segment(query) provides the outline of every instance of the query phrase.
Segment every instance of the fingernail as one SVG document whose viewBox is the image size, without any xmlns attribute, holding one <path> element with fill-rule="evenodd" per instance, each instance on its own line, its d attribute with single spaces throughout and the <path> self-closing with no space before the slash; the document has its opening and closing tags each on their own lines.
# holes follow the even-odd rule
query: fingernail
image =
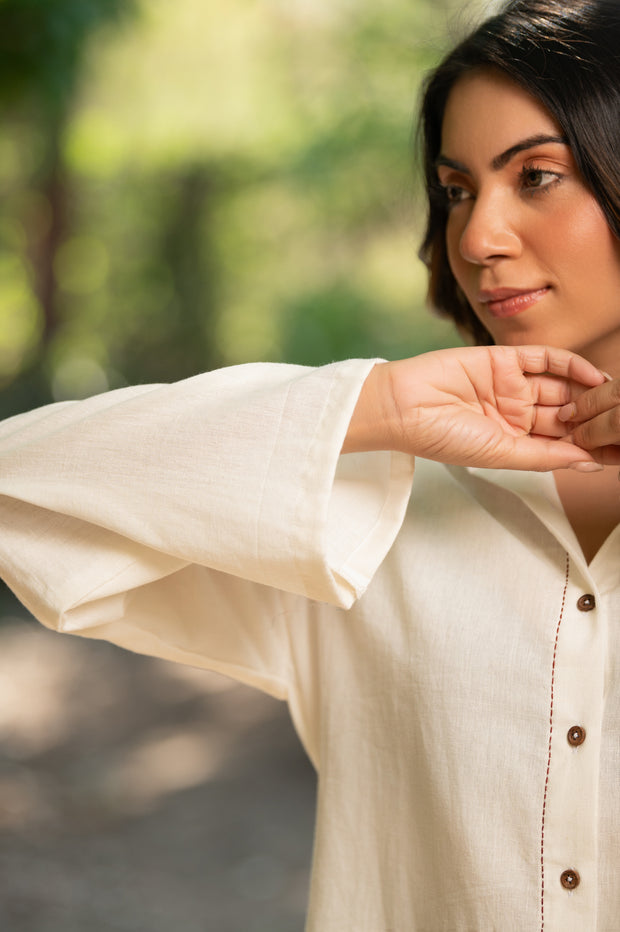
<svg viewBox="0 0 620 932">
<path fill-rule="evenodd" d="M 569 465 L 569 468 L 579 472 L 588 473 L 598 472 L 604 469 L 603 465 L 595 462 L 579 461 Z"/>
<path fill-rule="evenodd" d="M 559 409 L 558 414 L 558 418 L 561 422 L 565 422 L 569 421 L 575 417 L 577 412 L 575 403 L 568 403 Z"/>
<path fill-rule="evenodd" d="M 607 381 L 613 381 L 613 377 L 611 375 L 604 371 L 603 370 L 599 370 L 604 377 L 605 377 Z"/>
</svg>

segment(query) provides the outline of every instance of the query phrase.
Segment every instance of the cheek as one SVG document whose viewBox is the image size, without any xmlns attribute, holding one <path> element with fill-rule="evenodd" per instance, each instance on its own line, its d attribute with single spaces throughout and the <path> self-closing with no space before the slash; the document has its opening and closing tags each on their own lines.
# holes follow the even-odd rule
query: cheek
<svg viewBox="0 0 620 932">
<path fill-rule="evenodd" d="M 608 279 L 611 268 L 615 267 L 620 272 L 620 247 L 618 241 L 610 229 L 599 204 L 588 194 L 578 205 L 557 217 L 557 223 L 547 232 L 552 234 L 547 242 L 556 242 L 558 246 L 558 259 L 573 270 L 581 272 L 585 280 L 591 280 L 602 274 L 603 279 Z"/>
<path fill-rule="evenodd" d="M 453 213 L 448 216 L 445 236 L 447 256 L 450 268 L 459 285 L 463 285 L 464 272 L 466 264 L 460 252 L 460 244 L 463 233 L 464 224 L 458 222 L 458 217 Z"/>
</svg>

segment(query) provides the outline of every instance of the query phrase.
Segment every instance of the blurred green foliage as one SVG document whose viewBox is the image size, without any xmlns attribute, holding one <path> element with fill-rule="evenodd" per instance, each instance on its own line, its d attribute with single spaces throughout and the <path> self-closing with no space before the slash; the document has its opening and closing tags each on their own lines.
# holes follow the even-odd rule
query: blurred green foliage
<svg viewBox="0 0 620 932">
<path fill-rule="evenodd" d="M 425 273 L 415 255 L 424 208 L 411 174 L 411 126 L 420 78 L 445 45 L 446 25 L 460 4 L 449 0 L 269 0 L 0 0 L 0 357 L 1 416 L 51 400 L 82 396 L 130 382 L 175 380 L 218 365 L 262 358 L 316 364 L 351 355 L 406 355 L 455 341 L 450 326 L 431 317 L 424 308 Z"/>
<path fill-rule="evenodd" d="M 79 80 L 86 43 L 92 32 L 104 24 L 118 23 L 136 9 L 132 0 L 3 0 L 0 4 L 0 99 L 8 103 L 40 105 L 39 116 L 63 113 L 71 102 Z"/>
</svg>

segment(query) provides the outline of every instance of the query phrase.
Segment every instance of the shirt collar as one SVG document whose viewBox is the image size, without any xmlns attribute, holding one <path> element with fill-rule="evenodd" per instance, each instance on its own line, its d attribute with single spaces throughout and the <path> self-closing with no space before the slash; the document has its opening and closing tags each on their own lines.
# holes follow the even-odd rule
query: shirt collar
<svg viewBox="0 0 620 932">
<path fill-rule="evenodd" d="M 563 509 L 552 473 L 527 472 L 515 470 L 494 470 L 472 467 L 464 467 L 467 473 L 489 483 L 493 484 L 513 493 L 530 509 L 549 530 L 569 554 L 571 559 L 585 575 L 593 579 L 601 590 L 607 590 L 620 585 L 620 561 L 617 556 L 620 545 L 620 525 L 614 529 L 589 565 L 587 564 L 579 543 Z"/>
</svg>

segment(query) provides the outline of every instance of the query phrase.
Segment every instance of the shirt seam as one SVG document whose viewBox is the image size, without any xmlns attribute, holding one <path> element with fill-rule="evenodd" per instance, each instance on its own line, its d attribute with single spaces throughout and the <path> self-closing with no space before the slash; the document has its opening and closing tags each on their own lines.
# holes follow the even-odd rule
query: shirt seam
<svg viewBox="0 0 620 932">
<path fill-rule="evenodd" d="M 564 615 L 570 570 L 570 555 L 566 553 L 565 579 L 559 616 L 556 627 L 552 661 L 551 670 L 548 747 L 547 764 L 544 787 L 541 826 L 540 862 L 541 868 L 541 885 L 540 908 L 541 923 L 540 932 L 544 932 L 545 923 L 544 910 L 545 877 L 544 858 L 544 844 L 546 809 L 552 749 L 554 706 L 554 693 L 557 653 L 560 629 Z"/>
</svg>

